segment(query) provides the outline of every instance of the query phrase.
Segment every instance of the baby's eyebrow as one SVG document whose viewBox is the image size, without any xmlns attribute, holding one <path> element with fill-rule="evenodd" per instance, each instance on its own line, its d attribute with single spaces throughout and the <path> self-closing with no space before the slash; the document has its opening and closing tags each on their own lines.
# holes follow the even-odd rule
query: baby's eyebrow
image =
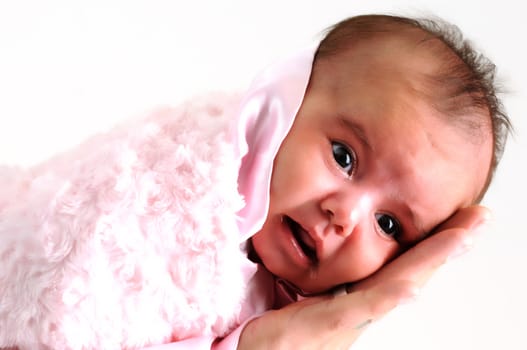
<svg viewBox="0 0 527 350">
<path fill-rule="evenodd" d="M 373 151 L 373 148 L 369 142 L 367 137 L 366 134 L 365 130 L 362 125 L 350 119 L 343 116 L 339 116 L 338 120 L 339 124 L 343 126 L 346 130 L 347 129 L 356 136 L 357 136 L 359 140 L 364 147 L 368 148 Z"/>
</svg>

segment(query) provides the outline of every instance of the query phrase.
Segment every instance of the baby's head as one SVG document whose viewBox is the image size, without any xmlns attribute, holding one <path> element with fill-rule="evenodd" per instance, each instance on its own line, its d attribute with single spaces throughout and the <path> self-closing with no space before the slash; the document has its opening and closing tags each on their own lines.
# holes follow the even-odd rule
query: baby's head
<svg viewBox="0 0 527 350">
<path fill-rule="evenodd" d="M 322 41 L 316 54 L 308 88 L 292 128 L 282 144 L 275 159 L 271 184 L 269 213 L 262 229 L 252 239 L 254 249 L 268 270 L 307 292 L 321 292 L 340 284 L 365 278 L 413 244 L 421 240 L 459 209 L 479 202 L 484 195 L 501 154 L 510 125 L 494 92 L 494 66 L 471 48 L 451 26 L 387 16 L 360 16 L 338 23 Z"/>
</svg>

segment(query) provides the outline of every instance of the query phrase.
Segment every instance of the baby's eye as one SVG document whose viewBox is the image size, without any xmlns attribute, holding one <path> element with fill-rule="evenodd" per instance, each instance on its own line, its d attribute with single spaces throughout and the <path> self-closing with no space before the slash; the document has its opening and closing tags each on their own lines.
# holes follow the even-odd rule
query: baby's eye
<svg viewBox="0 0 527 350">
<path fill-rule="evenodd" d="M 388 236 L 398 240 L 402 233 L 402 229 L 398 221 L 390 215 L 382 213 L 376 213 L 375 216 L 377 223 L 383 232 Z"/>
<path fill-rule="evenodd" d="M 347 146 L 341 143 L 333 141 L 332 144 L 332 148 L 333 156 L 338 165 L 349 175 L 351 175 L 355 168 L 356 158 L 354 152 L 350 150 Z"/>
</svg>

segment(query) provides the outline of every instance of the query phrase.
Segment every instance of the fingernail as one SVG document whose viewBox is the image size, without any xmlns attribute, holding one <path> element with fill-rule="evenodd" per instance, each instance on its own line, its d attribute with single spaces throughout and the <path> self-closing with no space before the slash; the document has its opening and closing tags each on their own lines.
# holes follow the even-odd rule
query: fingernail
<svg viewBox="0 0 527 350">
<path fill-rule="evenodd" d="M 373 321 L 372 319 L 368 319 L 354 327 L 355 330 L 359 330 L 364 328 L 371 324 Z"/>
<path fill-rule="evenodd" d="M 489 217 L 486 217 L 473 228 L 472 229 L 472 237 L 473 237 L 477 238 L 482 236 L 484 232 L 486 232 L 489 228 L 492 222 L 491 216 L 487 216 Z"/>
<path fill-rule="evenodd" d="M 451 260 L 459 257 L 471 250 L 474 245 L 474 240 L 472 236 L 467 236 L 460 245 L 458 245 L 451 255 L 448 257 L 447 262 Z"/>
<path fill-rule="evenodd" d="M 454 250 L 452 254 L 448 257 L 447 262 L 451 260 L 459 257 L 463 255 L 472 249 L 474 245 L 476 239 L 482 236 L 483 234 L 488 228 L 491 221 L 491 214 L 487 215 L 471 229 L 471 233 L 465 237 L 462 243 Z"/>
<path fill-rule="evenodd" d="M 407 304 L 412 303 L 416 301 L 420 293 L 420 289 L 417 287 L 413 287 L 409 292 L 407 296 L 404 297 L 399 300 L 399 305 Z"/>
</svg>

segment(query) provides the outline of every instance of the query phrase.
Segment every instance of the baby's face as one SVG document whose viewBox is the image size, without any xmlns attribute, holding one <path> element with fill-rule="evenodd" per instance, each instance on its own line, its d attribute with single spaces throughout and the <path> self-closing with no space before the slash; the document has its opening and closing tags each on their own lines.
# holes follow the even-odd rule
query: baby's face
<svg viewBox="0 0 527 350">
<path fill-rule="evenodd" d="M 358 280 L 370 275 L 409 246 L 420 240 L 458 209 L 475 203 L 483 187 L 489 170 L 492 150 L 490 130 L 485 140 L 469 141 L 466 132 L 449 123 L 432 108 L 414 94 L 410 83 L 400 74 L 398 65 L 413 67 L 421 62 L 409 62 L 413 57 L 397 63 L 393 57 L 387 60 L 373 59 L 366 53 L 357 57 L 336 60 L 315 70 L 310 86 L 291 130 L 281 146 L 275 161 L 271 184 L 269 213 L 262 229 L 252 239 L 254 248 L 266 267 L 274 274 L 286 279 L 307 292 L 321 292 L 340 284 Z"/>
</svg>

